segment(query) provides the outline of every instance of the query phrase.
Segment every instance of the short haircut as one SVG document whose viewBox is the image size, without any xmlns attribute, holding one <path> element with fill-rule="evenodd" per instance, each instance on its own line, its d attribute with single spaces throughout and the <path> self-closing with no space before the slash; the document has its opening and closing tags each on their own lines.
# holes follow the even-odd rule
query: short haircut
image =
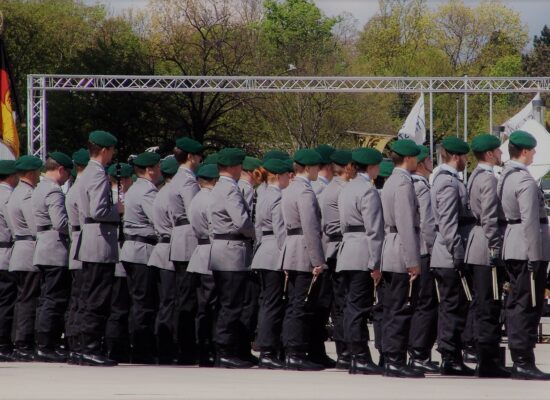
<svg viewBox="0 0 550 400">
<path fill-rule="evenodd" d="M 486 155 L 487 151 L 483 152 L 478 152 L 474 151 L 473 154 L 477 161 L 485 161 L 486 159 Z"/>
<path fill-rule="evenodd" d="M 293 164 L 293 169 L 295 173 L 303 173 L 305 170 L 305 166 L 299 163 L 295 162 Z"/>
<path fill-rule="evenodd" d="M 175 149 L 174 147 L 174 156 L 176 160 L 179 164 L 182 164 L 186 162 L 188 157 L 188 155 L 189 153 L 182 150 L 176 147 Z"/>
<path fill-rule="evenodd" d="M 393 151 L 390 152 L 390 157 L 394 164 L 395 165 L 400 165 L 404 163 L 404 161 L 405 157 L 400 155 Z"/>
<path fill-rule="evenodd" d="M 335 175 L 341 175 L 345 173 L 346 171 L 346 166 L 341 165 L 339 164 L 333 163 L 333 171 Z"/>
<path fill-rule="evenodd" d="M 4 175 L 0 174 L 0 181 L 4 181 L 10 177 L 12 175 Z"/>
<path fill-rule="evenodd" d="M 365 173 L 367 170 L 368 167 L 369 166 L 354 162 L 352 164 L 356 169 L 358 173 Z"/>
<path fill-rule="evenodd" d="M 520 157 L 522 152 L 522 149 L 521 149 L 510 142 L 508 146 L 510 158 L 514 159 L 514 158 L 516 159 Z"/>
<path fill-rule="evenodd" d="M 96 144 L 92 142 L 88 141 L 88 142 L 87 146 L 90 154 L 90 157 L 97 157 L 100 153 L 103 148 L 103 147 Z"/>
<path fill-rule="evenodd" d="M 48 157 L 45 162 L 44 165 L 45 172 L 46 171 L 52 171 L 58 169 L 61 165 L 52 158 L 50 157 Z"/>
</svg>

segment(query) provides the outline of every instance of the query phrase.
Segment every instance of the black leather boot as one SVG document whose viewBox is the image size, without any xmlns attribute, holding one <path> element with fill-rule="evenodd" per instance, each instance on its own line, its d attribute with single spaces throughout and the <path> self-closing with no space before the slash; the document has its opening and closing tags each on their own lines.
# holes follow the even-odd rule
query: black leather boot
<svg viewBox="0 0 550 400">
<path fill-rule="evenodd" d="M 350 352 L 346 350 L 345 349 L 338 357 L 335 368 L 339 370 L 348 370 L 350 369 L 352 356 Z"/>
<path fill-rule="evenodd" d="M 430 351 L 422 351 L 414 349 L 410 349 L 409 352 L 409 366 L 412 368 L 427 374 L 436 374 L 440 372 L 440 368 L 438 364 L 432 361 L 431 362 Z"/>
<path fill-rule="evenodd" d="M 214 346 L 209 342 L 200 342 L 198 347 L 199 353 L 199 367 L 213 367 L 215 364 L 215 355 Z"/>
<path fill-rule="evenodd" d="M 465 365 L 462 359 L 461 353 L 460 351 L 455 354 L 449 352 L 445 352 L 442 354 L 441 375 L 452 376 L 474 376 L 474 370 L 470 368 Z"/>
<path fill-rule="evenodd" d="M 512 379 L 525 380 L 550 380 L 550 374 L 540 371 L 536 366 L 534 353 L 533 349 L 525 350 L 511 350 L 511 352 L 513 363 L 511 374 Z"/>
<path fill-rule="evenodd" d="M 0 362 L 11 362 L 16 361 L 16 360 L 13 354 L 13 350 L 11 344 L 1 344 L 0 347 Z"/>
<path fill-rule="evenodd" d="M 107 357 L 111 360 L 121 363 L 127 364 L 131 362 L 130 353 L 130 346 L 128 340 L 124 340 L 119 338 L 113 338 L 109 337 L 105 339 L 106 345 Z"/>
<path fill-rule="evenodd" d="M 351 357 L 350 367 L 349 370 L 349 374 L 377 375 L 383 375 L 384 369 L 378 366 L 373 362 L 372 357 L 370 351 L 367 346 L 361 353 L 353 354 Z"/>
<path fill-rule="evenodd" d="M 385 363 L 384 376 L 388 377 L 411 378 L 424 378 L 425 376 L 423 372 L 417 370 L 410 367 L 406 365 L 406 353 L 386 353 L 385 356 Z"/>
<path fill-rule="evenodd" d="M 252 362 L 242 359 L 237 356 L 235 351 L 228 347 L 222 346 L 217 349 L 217 354 L 215 366 L 219 368 L 236 369 L 246 369 L 251 368 L 255 365 Z"/>
<path fill-rule="evenodd" d="M 314 363 L 322 365 L 325 369 L 331 369 L 336 367 L 336 361 L 327 355 L 325 347 L 324 342 L 311 345 L 311 350 L 308 355 L 308 359 Z"/>
<path fill-rule="evenodd" d="M 501 363 L 500 350 L 498 343 L 494 344 L 488 344 L 478 343 L 477 348 L 477 355 L 478 363 L 475 372 L 475 376 L 482 378 L 509 378 L 511 375 L 510 371 Z"/>
<path fill-rule="evenodd" d="M 467 363 L 471 363 L 474 364 L 478 362 L 478 358 L 477 355 L 476 350 L 473 346 L 469 345 L 464 348 L 463 353 L 463 362 Z"/>
<path fill-rule="evenodd" d="M 289 370 L 304 371 L 320 371 L 326 369 L 323 365 L 315 363 L 308 358 L 305 352 L 300 352 L 287 349 L 286 356 L 285 365 L 285 369 Z"/>
<path fill-rule="evenodd" d="M 274 351 L 262 351 L 260 354 L 258 366 L 262 369 L 284 369 L 286 364 L 277 357 L 277 353 Z"/>
<path fill-rule="evenodd" d="M 117 362 L 102 354 L 101 350 L 101 346 L 100 342 L 93 337 L 86 335 L 81 335 L 81 340 L 82 352 L 81 356 L 80 365 L 85 366 L 99 366 L 106 367 L 115 366 L 119 364 Z"/>
<path fill-rule="evenodd" d="M 56 347 L 53 339 L 50 335 L 43 333 L 37 333 L 36 337 L 37 339 L 37 346 L 35 352 L 35 361 L 43 362 L 58 363 L 65 363 L 67 358 L 67 357 L 63 355 L 56 351 Z"/>
<path fill-rule="evenodd" d="M 79 365 L 81 356 L 80 349 L 80 340 L 79 336 L 72 336 L 67 338 L 67 340 L 69 348 L 69 354 L 67 359 L 67 363 L 70 365 Z"/>
<path fill-rule="evenodd" d="M 379 367 L 384 368 L 385 366 L 385 359 L 384 354 L 380 352 L 379 354 L 379 358 L 378 365 Z"/>
<path fill-rule="evenodd" d="M 29 362 L 34 361 L 34 357 L 35 353 L 33 344 L 28 342 L 17 342 L 14 349 L 13 356 L 17 362 Z"/>
</svg>

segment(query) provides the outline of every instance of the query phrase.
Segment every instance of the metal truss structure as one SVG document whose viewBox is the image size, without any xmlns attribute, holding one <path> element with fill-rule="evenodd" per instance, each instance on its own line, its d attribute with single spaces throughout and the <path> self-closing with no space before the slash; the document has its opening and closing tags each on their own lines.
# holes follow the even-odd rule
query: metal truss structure
<svg viewBox="0 0 550 400">
<path fill-rule="evenodd" d="M 492 130 L 492 95 L 511 93 L 539 93 L 550 92 L 550 77 L 527 78 L 523 77 L 505 78 L 495 77 L 317 77 L 273 76 L 141 76 L 64 75 L 27 75 L 27 109 L 28 153 L 45 159 L 47 146 L 46 105 L 46 92 L 51 91 L 156 92 L 201 92 L 250 93 L 385 93 L 425 93 L 430 95 L 430 132 L 433 132 L 433 93 L 455 93 L 464 95 L 465 116 L 464 133 L 467 137 L 467 94 L 488 94 L 490 99 L 490 124 Z"/>
</svg>

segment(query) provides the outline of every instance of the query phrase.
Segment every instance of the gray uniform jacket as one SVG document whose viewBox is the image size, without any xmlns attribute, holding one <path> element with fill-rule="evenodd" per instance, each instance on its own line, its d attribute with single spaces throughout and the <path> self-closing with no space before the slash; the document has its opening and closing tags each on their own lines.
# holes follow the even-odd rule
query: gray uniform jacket
<svg viewBox="0 0 550 400">
<path fill-rule="evenodd" d="M 354 179 L 347 183 L 340 193 L 338 202 L 341 228 L 343 235 L 343 240 L 338 253 L 336 271 L 339 272 L 345 270 L 365 271 L 380 269 L 383 242 L 384 238 L 384 221 L 381 201 L 379 193 L 366 174 L 358 174 Z"/>
<path fill-rule="evenodd" d="M 329 185 L 330 181 L 324 177 L 322 176 L 318 176 L 317 180 L 312 182 L 311 183 L 312 188 L 316 196 L 319 197 L 326 187 Z"/>
<path fill-rule="evenodd" d="M 499 181 L 498 192 L 506 219 L 508 223 L 504 236 L 503 249 L 503 260 L 550 261 L 550 239 L 549 226 L 547 222 L 543 195 L 536 182 L 525 166 L 511 160 L 505 168 Z"/>
<path fill-rule="evenodd" d="M 228 177 L 221 176 L 211 193 L 212 197 L 208 212 L 214 237 L 212 244 L 210 258 L 210 269 L 214 271 L 245 271 L 249 269 L 252 253 L 252 241 L 255 237 L 254 226 L 242 193 L 239 189 L 236 181 Z M 234 235 L 233 239 L 216 238 L 216 235 Z"/>
<path fill-rule="evenodd" d="M 78 205 L 78 200 L 80 180 L 77 178 L 73 185 L 70 188 L 65 199 L 65 205 L 67 213 L 70 232 L 71 232 L 71 241 L 69 253 L 69 270 L 78 270 L 82 269 L 82 262 L 75 259 L 75 255 L 79 236 L 80 236 L 80 230 L 84 223 L 82 216 L 79 212 Z"/>
<path fill-rule="evenodd" d="M 33 258 L 36 241 L 36 224 L 35 224 L 31 198 L 34 187 L 21 180 L 12 193 L 7 204 L 7 215 L 9 219 L 9 223 L 12 229 L 12 234 L 15 240 L 9 264 L 9 271 L 15 271 L 38 272 L 38 268 L 33 265 Z M 22 240 L 17 240 L 18 235 Z"/>
<path fill-rule="evenodd" d="M 456 171 L 444 163 L 434 177 L 431 193 L 432 207 L 438 231 L 432 252 L 431 266 L 435 268 L 454 268 L 453 260 L 464 260 L 465 254 L 465 249 L 470 231 L 473 225 L 473 219 L 469 207 L 466 187 L 459 179 Z"/>
<path fill-rule="evenodd" d="M 420 267 L 420 223 L 419 206 L 411 176 L 409 172 L 401 168 L 395 168 L 392 174 L 385 183 L 382 193 L 382 202 L 385 225 L 385 235 L 382 259 L 382 272 L 407 273 L 407 267 Z"/>
<path fill-rule="evenodd" d="M 493 248 L 497 250 L 501 250 L 504 231 L 502 223 L 505 219 L 500 204 L 497 192 L 497 185 L 498 181 L 491 167 L 479 164 L 473 172 L 468 183 L 469 202 L 472 213 L 478 222 L 472 229 L 469 236 L 465 257 L 465 263 L 475 265 L 490 265 L 489 256 L 489 249 Z"/>
<path fill-rule="evenodd" d="M 279 270 L 280 266 L 278 263 L 286 236 L 286 231 L 281 208 L 282 193 L 280 187 L 269 185 L 258 197 L 258 201 L 256 209 L 256 231 L 262 232 L 260 242 L 254 255 L 251 267 L 252 269 Z"/>
<path fill-rule="evenodd" d="M 429 181 L 425 178 L 421 176 L 413 174 L 412 178 L 419 206 L 420 222 L 420 240 L 421 256 L 429 255 L 431 254 L 436 236 L 435 223 L 431 202 L 430 187 Z"/>
<path fill-rule="evenodd" d="M 13 241 L 7 213 L 7 203 L 13 191 L 12 187 L 4 183 L 0 183 L 0 242 L 2 243 L 2 247 L 0 247 L 0 270 L 8 270 L 10 258 L 12 253 Z"/>
<path fill-rule="evenodd" d="M 211 230 L 208 211 L 212 198 L 212 189 L 208 188 L 201 188 L 200 192 L 193 198 L 188 213 L 189 218 L 195 234 L 199 242 L 192 255 L 187 270 L 189 272 L 193 272 L 205 275 L 210 275 L 212 274 L 209 268 L 210 261 L 211 241 Z"/>
<path fill-rule="evenodd" d="M 167 184 L 160 189 L 153 203 L 153 218 L 154 228 L 159 237 L 159 241 L 155 246 L 148 261 L 148 265 L 167 270 L 175 271 L 174 265 L 170 258 L 170 241 L 175 221 L 172 211 L 171 203 L 178 201 L 178 196 Z"/>
<path fill-rule="evenodd" d="M 129 263 L 143 264 L 147 265 L 155 244 L 146 243 L 136 240 L 132 240 L 131 236 L 136 236 L 140 238 L 149 239 L 156 242 L 157 238 L 153 223 L 153 204 L 158 191 L 155 185 L 149 180 L 142 178 L 138 178 L 128 190 L 125 196 L 124 230 L 125 240 L 120 255 L 120 260 Z"/>
<path fill-rule="evenodd" d="M 303 177 L 297 176 L 289 186 L 283 191 L 281 204 L 285 226 L 287 230 L 287 236 L 284 243 L 278 265 L 284 270 L 290 270 L 306 272 L 311 272 L 312 268 L 325 265 L 325 258 L 322 245 L 321 213 L 317 199 L 309 181 Z M 288 235 L 288 231 L 295 229 L 301 229 L 303 234 Z"/>
<path fill-rule="evenodd" d="M 79 178 L 80 182 L 79 187 L 78 206 L 81 217 L 85 222 L 81 229 L 78 247 L 76 251 L 76 257 L 79 261 L 94 263 L 118 263 L 118 228 L 119 214 L 111 196 L 110 183 L 103 166 L 95 160 L 91 160 Z"/>
<path fill-rule="evenodd" d="M 171 197 L 170 207 L 171 213 L 174 217 L 175 221 L 170 244 L 170 261 L 188 262 L 197 244 L 197 239 L 189 222 L 187 212 L 194 196 L 199 192 L 200 188 L 193 172 L 185 167 L 180 167 L 177 173 L 173 178 L 168 185 L 173 193 Z"/>
<path fill-rule="evenodd" d="M 239 189 L 243 195 L 244 198 L 248 208 L 251 211 L 253 207 L 254 189 L 252 185 L 247 181 L 242 179 L 238 180 L 238 185 Z"/>
<path fill-rule="evenodd" d="M 340 226 L 340 217 L 338 207 L 338 198 L 342 189 L 347 182 L 341 177 L 335 176 L 332 180 L 322 192 L 318 198 L 320 206 L 322 218 L 323 245 L 326 261 L 330 258 L 336 258 L 342 239 L 342 234 Z"/>
<path fill-rule="evenodd" d="M 49 178 L 45 177 L 37 186 L 32 194 L 32 202 L 34 215 L 37 228 L 37 240 L 33 260 L 33 265 L 54 266 L 68 266 L 69 244 L 69 226 L 67 212 L 65 206 L 65 196 L 62 191 L 61 186 Z"/>
</svg>

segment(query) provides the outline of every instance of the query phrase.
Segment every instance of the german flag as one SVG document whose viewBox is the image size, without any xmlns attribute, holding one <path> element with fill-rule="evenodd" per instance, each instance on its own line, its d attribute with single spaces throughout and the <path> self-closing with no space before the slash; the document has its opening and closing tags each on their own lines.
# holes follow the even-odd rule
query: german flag
<svg viewBox="0 0 550 400">
<path fill-rule="evenodd" d="M 15 121 L 15 116 L 12 105 L 13 79 L 10 69 L 5 47 L 3 40 L 0 37 L 0 137 L 5 144 L 11 149 L 15 157 L 19 157 L 19 151 L 20 143 Z"/>
</svg>

